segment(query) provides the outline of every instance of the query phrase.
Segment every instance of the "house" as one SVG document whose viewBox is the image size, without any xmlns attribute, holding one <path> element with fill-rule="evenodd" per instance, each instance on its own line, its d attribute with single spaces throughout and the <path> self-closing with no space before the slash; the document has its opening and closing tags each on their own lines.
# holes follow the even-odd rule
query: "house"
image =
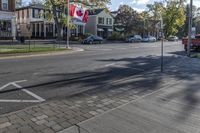
<svg viewBox="0 0 200 133">
<path fill-rule="evenodd" d="M 34 38 L 53 38 L 57 37 L 57 30 L 55 22 L 53 20 L 51 21 L 48 20 L 45 15 L 45 12 L 49 12 L 47 11 L 46 11 L 43 5 L 35 4 L 34 5 L 30 5 L 25 7 L 17 8 L 15 14 L 16 14 L 17 30 L 18 36 L 24 36 Z M 85 23 L 83 23 L 77 20 L 73 19 L 72 22 L 75 26 L 76 24 L 76 28 L 71 30 L 70 33 L 71 36 L 76 36 L 83 35 L 85 31 Z M 63 37 L 65 37 L 67 33 L 67 28 L 65 27 L 63 27 L 63 29 L 61 33 Z M 60 14 L 59 10 L 58 13 L 59 14 Z M 42 14 L 44 15 L 41 15 Z"/>
<path fill-rule="evenodd" d="M 85 29 L 86 33 L 100 36 L 104 38 L 106 38 L 110 35 L 112 34 L 113 30 L 113 22 L 114 20 L 112 15 L 108 12 L 107 12 L 103 9 L 97 9 L 93 10 L 89 10 L 89 16 L 87 24 L 86 22 L 86 26 Z"/>
<path fill-rule="evenodd" d="M 15 8 L 15 0 L 0 0 L 0 39 L 11 39 L 11 38 L 15 39 L 16 35 L 16 31 L 15 16 L 14 12 Z"/>
</svg>

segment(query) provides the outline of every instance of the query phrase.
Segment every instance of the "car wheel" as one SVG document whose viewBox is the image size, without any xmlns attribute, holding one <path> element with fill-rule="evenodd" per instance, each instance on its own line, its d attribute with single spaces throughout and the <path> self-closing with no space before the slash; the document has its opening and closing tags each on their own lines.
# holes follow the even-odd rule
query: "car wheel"
<svg viewBox="0 0 200 133">
<path fill-rule="evenodd" d="M 131 43 L 134 43 L 134 40 L 131 40 Z"/>
</svg>

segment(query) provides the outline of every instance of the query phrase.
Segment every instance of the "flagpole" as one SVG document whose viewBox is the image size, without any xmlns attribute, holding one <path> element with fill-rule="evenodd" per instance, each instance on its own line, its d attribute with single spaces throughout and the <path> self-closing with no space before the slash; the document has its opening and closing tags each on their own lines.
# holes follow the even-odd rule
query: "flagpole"
<svg viewBox="0 0 200 133">
<path fill-rule="evenodd" d="M 69 28 L 69 24 L 70 12 L 70 0 L 67 0 L 67 48 L 69 49 L 70 48 L 69 43 L 69 33 L 70 35 L 69 31 L 70 32 Z"/>
</svg>

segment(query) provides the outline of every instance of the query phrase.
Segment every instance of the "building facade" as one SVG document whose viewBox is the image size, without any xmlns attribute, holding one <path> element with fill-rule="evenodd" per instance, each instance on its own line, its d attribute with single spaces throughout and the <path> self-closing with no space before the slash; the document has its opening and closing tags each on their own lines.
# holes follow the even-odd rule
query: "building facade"
<svg viewBox="0 0 200 133">
<path fill-rule="evenodd" d="M 43 12 L 46 12 L 43 6 L 41 5 L 31 5 L 29 6 L 16 9 L 15 16 L 16 14 L 17 30 L 17 34 L 18 36 L 22 36 L 34 38 L 56 38 L 57 36 L 57 29 L 54 21 L 53 20 L 51 21 L 48 20 L 45 15 L 40 15 L 42 14 L 46 14 Z M 77 20 L 73 19 L 72 21 L 76 26 L 76 28 L 70 31 L 70 35 L 73 36 L 79 36 L 84 34 L 85 30 L 85 24 Z M 67 27 L 63 27 L 63 29 L 61 32 L 62 36 L 65 37 L 67 33 Z"/>
<path fill-rule="evenodd" d="M 114 20 L 112 15 L 104 10 L 105 9 L 95 9 L 97 10 L 93 10 L 89 11 L 89 17 L 88 21 L 86 25 L 86 33 L 87 33 L 100 36 L 104 38 L 106 38 L 110 35 L 112 34 L 113 30 L 113 22 Z"/>
<path fill-rule="evenodd" d="M 16 29 L 15 16 L 14 12 L 15 8 L 15 0 L 0 0 L 0 39 L 9 39 L 7 38 L 11 39 L 11 38 L 15 39 L 16 35 Z"/>
</svg>

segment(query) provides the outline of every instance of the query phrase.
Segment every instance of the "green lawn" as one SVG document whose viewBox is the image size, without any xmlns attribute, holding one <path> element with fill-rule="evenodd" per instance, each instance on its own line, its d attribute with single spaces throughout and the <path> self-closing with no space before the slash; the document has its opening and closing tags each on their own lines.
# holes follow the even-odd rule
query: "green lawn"
<svg viewBox="0 0 200 133">
<path fill-rule="evenodd" d="M 200 53 L 196 54 L 195 54 L 190 57 L 195 58 L 196 58 L 200 59 Z"/>
<path fill-rule="evenodd" d="M 24 53 L 28 53 L 41 52 L 56 51 L 63 51 L 68 49 L 65 48 L 60 48 L 55 46 L 57 45 L 30 45 L 32 46 L 26 45 L 0 45 L 0 54 L 9 54 Z"/>
</svg>

